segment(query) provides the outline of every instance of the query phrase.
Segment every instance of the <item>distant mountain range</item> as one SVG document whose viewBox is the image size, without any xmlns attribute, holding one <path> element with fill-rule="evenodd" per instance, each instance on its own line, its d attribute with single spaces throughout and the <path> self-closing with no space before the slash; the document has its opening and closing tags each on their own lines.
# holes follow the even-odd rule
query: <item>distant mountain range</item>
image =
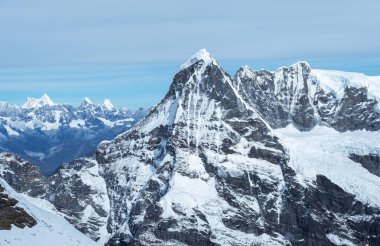
<svg viewBox="0 0 380 246">
<path fill-rule="evenodd" d="M 26 102 L 22 107 L 6 102 L 0 102 L 0 151 L 5 151 L 14 153 L 39 166 L 44 174 L 48 175 L 52 173 L 62 164 L 73 160 L 80 157 L 93 155 L 96 147 L 102 140 L 109 140 L 130 128 L 146 114 L 146 110 L 141 108 L 134 113 L 125 108 L 119 109 L 113 106 L 109 99 L 105 99 L 103 104 L 99 105 L 93 104 L 88 98 L 84 98 L 81 104 L 77 107 L 67 104 L 58 104 L 53 102 L 45 93 L 41 98 L 28 98 Z"/>
</svg>

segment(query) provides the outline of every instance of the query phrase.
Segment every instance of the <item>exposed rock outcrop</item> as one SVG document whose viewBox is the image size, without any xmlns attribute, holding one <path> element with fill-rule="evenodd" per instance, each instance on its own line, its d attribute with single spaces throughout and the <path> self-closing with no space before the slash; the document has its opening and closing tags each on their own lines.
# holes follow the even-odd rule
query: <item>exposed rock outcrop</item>
<svg viewBox="0 0 380 246">
<path fill-rule="evenodd" d="M 5 190 L 0 184 L 0 230 L 10 230 L 13 225 L 20 228 L 29 227 L 33 227 L 37 223 L 35 219 L 31 216 L 22 208 L 16 206 L 18 202 L 16 199 L 10 197 L 4 193 Z"/>
</svg>

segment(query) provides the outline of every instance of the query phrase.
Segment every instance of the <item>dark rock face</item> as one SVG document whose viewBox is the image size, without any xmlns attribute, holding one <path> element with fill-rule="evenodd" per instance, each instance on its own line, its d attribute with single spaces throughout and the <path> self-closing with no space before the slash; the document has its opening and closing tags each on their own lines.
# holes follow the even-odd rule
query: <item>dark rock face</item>
<svg viewBox="0 0 380 246">
<path fill-rule="evenodd" d="M 296 128 L 302 131 L 307 131 L 313 128 L 317 124 L 330 126 L 341 132 L 365 129 L 372 131 L 376 131 L 380 129 L 380 115 L 376 109 L 378 102 L 374 99 L 369 98 L 367 94 L 367 88 L 363 87 L 352 87 L 348 86 L 344 88 L 344 95 L 339 99 L 334 92 L 327 91 L 321 87 L 319 78 L 313 75 L 308 64 L 300 62 L 288 67 L 283 67 L 273 72 L 264 70 L 254 71 L 247 67 L 240 68 L 235 76 L 234 85 L 239 92 L 248 103 L 274 128 L 279 128 L 284 127 L 289 124 L 293 124 Z"/>
<path fill-rule="evenodd" d="M 376 245 L 380 242 L 380 238 L 378 233 L 379 221 L 379 209 L 371 207 L 355 200 L 355 196 L 346 192 L 338 186 L 322 175 L 317 175 L 316 186 L 305 189 L 299 186 L 290 174 L 286 179 L 288 183 L 284 192 L 280 233 L 286 236 L 292 245 L 336 245 L 326 236 L 331 234 L 339 236 L 340 240 L 347 240 L 355 245 L 359 245 L 364 243 L 368 245 Z"/>
<path fill-rule="evenodd" d="M 262 70 L 258 71 L 253 71 L 247 67 L 240 68 L 236 75 L 234 84 L 241 95 L 243 95 L 244 99 L 250 103 L 271 126 L 277 128 L 284 127 L 292 122 L 299 130 L 308 130 L 312 128 L 317 124 L 317 120 L 314 115 L 315 115 L 314 109 L 309 98 L 309 87 L 308 83 L 310 72 L 310 67 L 305 63 L 299 63 L 289 67 L 283 67 L 274 72 Z"/>
<path fill-rule="evenodd" d="M 301 62 L 293 66 L 288 67 L 284 67 L 275 72 L 275 82 L 278 88 L 276 95 L 279 99 L 280 104 L 285 106 L 285 110 L 289 112 L 291 121 L 298 129 L 303 130 L 308 130 L 314 127 L 317 123 L 314 114 L 314 110 L 309 99 L 309 90 L 308 81 L 311 68 L 307 64 Z"/>
<path fill-rule="evenodd" d="M 376 110 L 377 100 L 369 99 L 367 95 L 367 88 L 346 87 L 343 98 L 339 101 L 332 124 L 334 128 L 340 131 L 353 130 L 363 129 L 371 131 L 376 131 L 380 129 L 380 114 Z"/>
<path fill-rule="evenodd" d="M 4 194 L 5 189 L 0 185 L 0 230 L 11 230 L 12 225 L 16 226 L 20 228 L 28 227 L 32 227 L 37 224 L 34 218 L 27 213 L 24 209 L 16 206 L 18 201 L 10 197 L 6 194 Z"/>
<path fill-rule="evenodd" d="M 349 157 L 352 160 L 359 163 L 371 173 L 375 175 L 380 177 L 380 156 L 375 154 L 364 155 L 350 154 Z"/>
<path fill-rule="evenodd" d="M 102 177 L 100 177 L 98 170 L 98 164 L 93 160 L 89 158 L 83 158 L 74 161 L 61 167 L 56 174 L 48 178 L 48 191 L 44 197 L 53 204 L 57 210 L 65 214 L 65 218 L 79 230 L 96 241 L 108 234 L 106 227 L 109 210 L 109 200 L 106 191 L 105 183 Z"/>
<path fill-rule="evenodd" d="M 332 228 L 330 228 L 333 233 L 338 233 L 354 231 L 354 244 L 360 244 L 364 242 L 370 245 L 376 245 L 380 243 L 379 225 L 380 219 L 379 220 L 380 209 L 372 207 L 355 200 L 355 196 L 346 192 L 338 186 L 322 175 L 317 175 L 317 188 L 315 191 L 316 202 L 309 198 L 310 205 L 313 205 L 315 210 L 319 209 L 320 211 L 321 206 L 327 210 L 325 213 L 327 213 L 326 218 L 333 222 Z M 333 220 L 331 216 L 331 212 L 337 215 Z"/>
<path fill-rule="evenodd" d="M 11 186 L 17 191 L 23 193 L 27 194 L 33 197 L 38 197 L 43 196 L 46 192 L 46 179 L 37 167 L 17 156 L 9 153 L 2 153 L 0 156 L 0 164 L 3 170 L 1 174 L 2 178 Z"/>
</svg>

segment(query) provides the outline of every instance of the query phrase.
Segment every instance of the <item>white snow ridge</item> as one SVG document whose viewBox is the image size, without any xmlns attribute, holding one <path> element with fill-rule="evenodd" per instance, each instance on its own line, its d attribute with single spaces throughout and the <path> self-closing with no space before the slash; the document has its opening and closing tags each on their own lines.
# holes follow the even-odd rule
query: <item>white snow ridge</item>
<svg viewBox="0 0 380 246">
<path fill-rule="evenodd" d="M 28 98 L 26 103 L 22 106 L 22 108 L 27 109 L 33 109 L 45 106 L 52 106 L 56 104 L 50 99 L 50 97 L 46 94 L 45 93 L 42 97 L 37 99 L 33 98 Z"/>
<path fill-rule="evenodd" d="M 201 60 L 203 60 L 205 64 L 209 64 L 215 61 L 214 59 L 209 52 L 205 49 L 202 49 L 200 50 L 192 56 L 184 63 L 179 67 L 182 69 L 184 69 L 188 67 Z"/>
<path fill-rule="evenodd" d="M 114 106 L 109 99 L 105 99 L 102 105 L 107 109 L 109 110 L 113 110 L 115 107 Z"/>
</svg>

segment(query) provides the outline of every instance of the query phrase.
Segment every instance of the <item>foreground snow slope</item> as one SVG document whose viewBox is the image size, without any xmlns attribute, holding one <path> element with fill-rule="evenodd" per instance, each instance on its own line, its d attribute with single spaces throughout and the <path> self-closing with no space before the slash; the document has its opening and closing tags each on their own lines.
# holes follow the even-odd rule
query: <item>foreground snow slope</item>
<svg viewBox="0 0 380 246">
<path fill-rule="evenodd" d="M 24 208 L 26 212 L 35 218 L 38 224 L 30 228 L 26 227 L 22 229 L 13 226 L 11 230 L 0 230 L 0 245 L 20 246 L 31 245 L 42 245 L 40 246 L 49 245 L 61 246 L 74 245 L 84 245 L 86 246 L 97 245 L 96 243 L 77 230 L 68 222 L 62 217 L 52 212 L 53 206 L 47 202 L 36 199 L 31 199 L 26 195 L 20 194 L 16 192 L 0 177 L 0 183 L 5 189 L 11 198 L 12 197 L 19 201 L 18 202 L 17 206 Z"/>
</svg>

